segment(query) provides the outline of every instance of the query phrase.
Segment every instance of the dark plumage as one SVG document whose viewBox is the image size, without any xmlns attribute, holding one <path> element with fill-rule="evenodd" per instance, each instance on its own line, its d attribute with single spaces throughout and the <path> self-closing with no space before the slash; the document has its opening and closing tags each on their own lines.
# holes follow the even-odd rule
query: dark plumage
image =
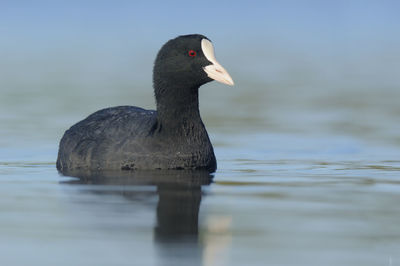
<svg viewBox="0 0 400 266">
<path fill-rule="evenodd" d="M 216 170 L 216 161 L 212 145 L 200 116 L 198 100 L 198 90 L 200 86 L 214 79 L 233 86 L 233 82 L 229 75 L 215 59 L 211 43 L 204 35 L 184 35 L 168 41 L 160 50 L 155 61 L 153 76 L 153 82 L 157 107 L 157 111 L 147 110 L 132 106 L 122 106 L 109 108 L 98 111 L 74 125 L 66 131 L 60 143 L 56 169 L 65 172 L 75 169 L 112 170 L 121 169 L 125 170 L 136 169 L 205 169 L 211 172 Z"/>
</svg>

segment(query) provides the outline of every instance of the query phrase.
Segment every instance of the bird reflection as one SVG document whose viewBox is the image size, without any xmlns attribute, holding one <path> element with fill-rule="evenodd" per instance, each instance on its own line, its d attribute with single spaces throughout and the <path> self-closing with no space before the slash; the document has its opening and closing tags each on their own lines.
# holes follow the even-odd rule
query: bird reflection
<svg viewBox="0 0 400 266">
<path fill-rule="evenodd" d="M 118 193 L 129 200 L 136 201 L 143 197 L 143 193 L 141 193 L 140 186 L 155 186 L 157 194 L 159 198 L 156 209 L 156 213 L 157 221 L 154 230 L 154 239 L 160 259 L 161 265 L 202 265 L 202 247 L 199 241 L 198 230 L 198 221 L 200 204 L 202 196 L 202 186 L 209 185 L 212 181 L 213 176 L 206 171 L 172 170 L 159 170 L 157 171 L 115 171 L 111 172 L 103 171 L 99 172 L 85 171 L 64 172 L 63 175 L 77 177 L 78 179 L 62 182 L 69 184 L 78 184 L 103 185 L 102 189 L 93 191 L 97 194 L 104 194 L 109 195 Z M 124 190 L 116 190 L 114 186 L 122 186 Z M 154 193 L 148 193 L 147 196 L 154 196 Z M 128 189 L 126 188 L 138 188 L 140 189 Z"/>
</svg>

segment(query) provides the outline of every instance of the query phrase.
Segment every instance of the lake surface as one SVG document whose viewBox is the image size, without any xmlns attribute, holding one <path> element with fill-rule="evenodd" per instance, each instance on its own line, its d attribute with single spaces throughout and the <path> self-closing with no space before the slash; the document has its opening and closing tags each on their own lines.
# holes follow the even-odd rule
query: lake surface
<svg viewBox="0 0 400 266">
<path fill-rule="evenodd" d="M 393 134 L 393 121 L 399 118 L 395 111 L 392 116 L 378 115 L 389 113 L 399 106 L 390 104 L 389 97 L 379 114 L 374 98 L 366 98 L 362 112 L 359 106 L 350 104 L 340 108 L 307 107 L 297 101 L 298 111 L 291 111 L 290 104 L 285 101 L 267 105 L 261 100 L 255 101 L 255 96 L 239 101 L 223 99 L 223 95 L 212 96 L 209 92 L 202 99 L 203 116 L 213 143 L 218 161 L 218 171 L 212 175 L 180 171 L 168 173 L 157 172 L 102 176 L 79 179 L 60 175 L 55 168 L 58 139 L 67 127 L 82 116 L 78 110 L 50 112 L 39 117 L 24 111 L 3 113 L 2 142 L 0 153 L 0 254 L 0 265 L 400 265 L 400 149 L 397 135 Z M 231 97 L 241 98 L 247 94 L 234 88 Z M 224 106 L 219 110 L 218 104 L 207 100 L 206 96 Z M 36 122 L 41 123 L 40 130 L 34 131 Z M 213 85 L 226 92 L 231 89 Z M 210 84 L 203 91 L 212 89 Z M 366 125 L 370 129 L 358 129 Z"/>
</svg>

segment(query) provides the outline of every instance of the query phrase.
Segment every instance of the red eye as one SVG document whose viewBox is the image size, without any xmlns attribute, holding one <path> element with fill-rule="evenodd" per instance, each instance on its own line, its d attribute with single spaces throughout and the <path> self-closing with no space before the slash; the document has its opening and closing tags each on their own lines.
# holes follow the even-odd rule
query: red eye
<svg viewBox="0 0 400 266">
<path fill-rule="evenodd" d="M 188 50 L 190 51 L 188 53 L 190 57 L 195 57 L 196 55 L 196 51 L 192 50 Z"/>
</svg>

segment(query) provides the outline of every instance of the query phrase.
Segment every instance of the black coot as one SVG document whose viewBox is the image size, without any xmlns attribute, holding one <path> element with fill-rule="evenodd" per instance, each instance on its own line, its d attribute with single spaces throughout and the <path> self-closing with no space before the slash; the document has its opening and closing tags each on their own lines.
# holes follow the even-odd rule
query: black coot
<svg viewBox="0 0 400 266">
<path fill-rule="evenodd" d="M 157 107 L 157 111 L 147 110 L 132 106 L 123 106 L 108 108 L 95 112 L 66 131 L 60 142 L 57 163 L 57 169 L 64 172 L 76 169 L 105 170 L 129 169 L 205 169 L 211 172 L 216 171 L 216 161 L 212 145 L 199 113 L 198 90 L 201 85 L 214 80 L 233 86 L 233 81 L 228 73 L 215 59 L 213 46 L 210 40 L 204 36 L 195 34 L 191 35 L 180 36 L 167 42 L 160 50 L 155 61 L 153 73 L 153 83 Z"/>
</svg>

